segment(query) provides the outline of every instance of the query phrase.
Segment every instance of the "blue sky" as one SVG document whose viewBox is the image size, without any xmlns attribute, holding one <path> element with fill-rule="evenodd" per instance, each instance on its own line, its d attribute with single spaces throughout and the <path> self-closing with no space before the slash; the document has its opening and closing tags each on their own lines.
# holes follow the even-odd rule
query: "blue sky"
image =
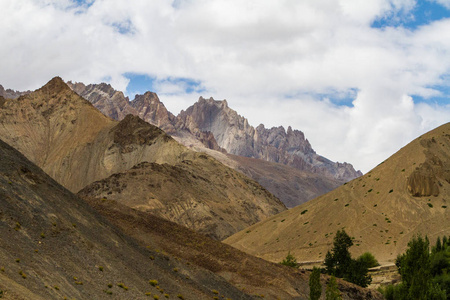
<svg viewBox="0 0 450 300">
<path fill-rule="evenodd" d="M 381 28 L 394 26 L 395 28 L 400 26 L 412 30 L 414 30 L 421 26 L 427 25 L 433 22 L 444 19 L 450 17 L 450 11 L 443 5 L 435 1 L 431 1 L 421 0 L 422 1 L 417 1 L 414 7 L 411 11 L 406 11 L 402 10 L 395 12 L 393 12 L 385 16 L 380 17 L 373 21 L 371 26 L 375 28 Z"/>
<path fill-rule="evenodd" d="M 193 104 L 200 96 L 227 99 L 229 106 L 248 119 L 251 125 L 288 126 L 303 131 L 316 152 L 334 161 L 345 161 L 366 172 L 417 136 L 450 120 L 450 0 L 421 1 L 409 0 L 172 0 L 137 1 L 129 0 L 1 0 L 0 6 L 0 56 L 9 58 L 0 60 L 0 85 L 18 90 L 37 89 L 55 75 L 67 80 L 89 83 L 107 82 L 133 99 L 135 94 L 150 91 L 156 92 L 167 108 L 175 114 Z"/>
</svg>

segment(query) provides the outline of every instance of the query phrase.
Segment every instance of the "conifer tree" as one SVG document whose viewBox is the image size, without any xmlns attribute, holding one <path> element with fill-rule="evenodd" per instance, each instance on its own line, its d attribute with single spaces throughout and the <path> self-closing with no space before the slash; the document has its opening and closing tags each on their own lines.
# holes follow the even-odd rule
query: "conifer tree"
<svg viewBox="0 0 450 300">
<path fill-rule="evenodd" d="M 310 275 L 309 280 L 310 296 L 310 300 L 318 300 L 320 297 L 322 292 L 322 288 L 320 282 L 320 269 L 316 267 L 314 267 Z"/>
</svg>

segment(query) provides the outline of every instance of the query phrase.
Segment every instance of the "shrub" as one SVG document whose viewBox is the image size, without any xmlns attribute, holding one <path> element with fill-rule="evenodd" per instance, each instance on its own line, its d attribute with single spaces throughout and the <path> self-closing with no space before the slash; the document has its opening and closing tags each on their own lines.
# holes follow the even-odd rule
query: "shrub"
<svg viewBox="0 0 450 300">
<path fill-rule="evenodd" d="M 375 267 L 380 265 L 374 256 L 374 255 L 369 252 L 365 252 L 357 259 L 362 262 L 369 268 Z"/>
<path fill-rule="evenodd" d="M 149 280 L 149 284 L 153 286 L 157 286 L 158 285 L 158 281 L 156 280 Z"/>
<path fill-rule="evenodd" d="M 126 292 L 128 289 L 127 285 L 126 287 L 124 283 L 117 283 L 117 286 L 125 290 Z"/>
<path fill-rule="evenodd" d="M 297 260 L 296 259 L 289 251 L 285 259 L 284 259 L 279 263 L 286 266 L 298 268 Z"/>
</svg>

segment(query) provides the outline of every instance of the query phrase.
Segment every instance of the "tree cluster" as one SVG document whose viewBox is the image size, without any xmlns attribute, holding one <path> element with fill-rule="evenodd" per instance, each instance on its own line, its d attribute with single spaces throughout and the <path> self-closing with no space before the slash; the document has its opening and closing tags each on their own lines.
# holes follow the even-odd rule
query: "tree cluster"
<svg viewBox="0 0 450 300">
<path fill-rule="evenodd" d="M 405 253 L 398 256 L 396 260 L 396 264 L 402 279 L 401 283 L 397 285 L 391 285 L 381 290 L 387 300 L 420 299 L 424 299 L 441 300 L 450 299 L 450 241 L 446 236 L 441 240 L 439 237 L 430 254 L 429 239 L 418 236 L 412 238 Z"/>
<path fill-rule="evenodd" d="M 370 253 L 366 253 L 357 259 L 352 259 L 349 249 L 353 244 L 351 237 L 343 230 L 338 230 L 334 239 L 333 248 L 326 253 L 325 261 L 326 273 L 343 279 L 366 288 L 371 283 L 372 279 L 367 270 L 374 265 L 378 264 L 375 258 Z"/>
</svg>

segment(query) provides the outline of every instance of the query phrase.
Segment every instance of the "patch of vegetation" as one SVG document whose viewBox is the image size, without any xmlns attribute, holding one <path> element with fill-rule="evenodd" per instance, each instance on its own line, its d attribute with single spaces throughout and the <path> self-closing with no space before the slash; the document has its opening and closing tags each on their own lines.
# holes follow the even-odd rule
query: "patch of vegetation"
<svg viewBox="0 0 450 300">
<path fill-rule="evenodd" d="M 26 279 L 27 277 L 27 275 L 21 270 L 20 269 L 19 273 L 23 279 Z"/>
<path fill-rule="evenodd" d="M 349 205 L 349 203 L 348 203 L 344 205 L 344 207 L 348 207 Z"/>
<path fill-rule="evenodd" d="M 380 265 L 373 254 L 369 252 L 366 252 L 364 253 L 357 259 L 365 263 L 369 269 L 370 268 L 375 267 Z"/>
<path fill-rule="evenodd" d="M 158 281 L 156 280 L 149 280 L 149 284 L 153 286 L 157 286 L 158 285 Z"/>
<path fill-rule="evenodd" d="M 184 300 L 184 296 L 182 294 L 178 294 L 177 297 L 180 299 Z"/>
<path fill-rule="evenodd" d="M 301 215 L 305 214 L 308 210 L 306 209 L 302 211 L 301 214 Z"/>
<path fill-rule="evenodd" d="M 17 221 L 14 229 L 17 231 L 21 229 L 21 224 L 18 222 Z"/>
<path fill-rule="evenodd" d="M 286 220 L 284 219 L 283 219 L 279 222 L 284 222 Z"/>
<path fill-rule="evenodd" d="M 114 293 L 112 291 L 108 290 L 103 290 L 104 292 L 105 293 L 109 295 L 112 295 Z"/>
<path fill-rule="evenodd" d="M 126 292 L 128 289 L 128 287 L 123 283 L 117 283 L 117 286 L 125 290 Z"/>
<path fill-rule="evenodd" d="M 433 205 L 431 203 L 427 203 L 427 205 L 431 208 L 433 208 Z"/>
<path fill-rule="evenodd" d="M 392 189 L 388 192 L 391 193 L 393 192 L 393 189 Z"/>
<path fill-rule="evenodd" d="M 280 264 L 291 267 L 297 268 L 299 267 L 297 261 L 297 260 L 289 251 L 285 259 L 283 259 L 280 263 Z"/>
<path fill-rule="evenodd" d="M 158 295 L 154 295 L 153 298 L 153 299 L 158 300 L 159 300 L 159 296 Z"/>
<path fill-rule="evenodd" d="M 429 242 L 428 237 L 414 236 L 408 244 L 408 248 L 404 254 L 398 256 L 396 260 L 396 265 L 403 281 L 396 285 L 390 285 L 380 290 L 387 300 L 400 299 L 450 299 L 450 269 L 450 243 L 445 235 L 441 241 L 439 237 L 430 254 L 429 247 Z"/>
<path fill-rule="evenodd" d="M 103 266 L 100 266 L 98 267 L 99 271 L 102 271 L 102 273 L 104 269 Z"/>
<path fill-rule="evenodd" d="M 369 193 L 373 191 L 373 189 L 369 189 L 368 192 Z"/>
<path fill-rule="evenodd" d="M 444 209 L 448 207 L 444 205 L 441 207 L 444 208 Z"/>
<path fill-rule="evenodd" d="M 305 225 L 309 224 L 309 220 L 308 222 L 303 223 L 303 225 Z"/>
<path fill-rule="evenodd" d="M 45 238 L 45 234 L 43 231 L 40 235 L 40 237 L 44 239 Z"/>
<path fill-rule="evenodd" d="M 343 230 L 338 230 L 334 239 L 333 248 L 326 253 L 325 259 L 326 273 L 343 279 L 366 288 L 371 283 L 372 279 L 368 272 L 368 267 L 364 258 L 352 259 L 349 250 L 348 250 L 353 244 L 352 238 Z"/>
<path fill-rule="evenodd" d="M 220 293 L 216 290 L 212 290 L 213 293 L 217 295 L 218 294 Z"/>
</svg>

